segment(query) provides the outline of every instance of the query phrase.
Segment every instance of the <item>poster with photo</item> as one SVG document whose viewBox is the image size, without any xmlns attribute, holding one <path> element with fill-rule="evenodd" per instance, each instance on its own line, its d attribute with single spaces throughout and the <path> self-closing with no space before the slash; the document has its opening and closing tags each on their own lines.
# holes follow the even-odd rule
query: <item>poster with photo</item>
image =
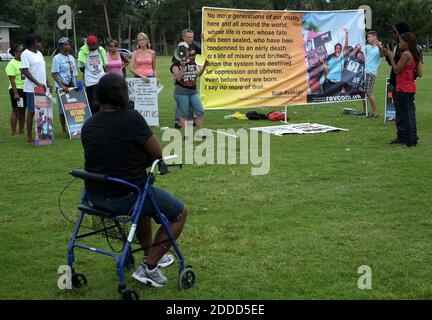
<svg viewBox="0 0 432 320">
<path fill-rule="evenodd" d="M 76 88 L 71 90 L 67 93 L 66 93 L 61 90 L 58 91 L 59 98 L 64 114 L 69 134 L 70 139 L 80 139 L 82 126 L 84 125 L 84 122 L 92 116 L 87 97 L 85 90 Z"/>
<path fill-rule="evenodd" d="M 44 87 L 35 87 L 34 91 L 35 113 L 34 117 L 35 127 L 35 146 L 41 146 L 50 145 L 54 143 L 54 130 L 53 121 L 52 102 L 50 98 L 46 96 L 46 91 Z"/>
</svg>

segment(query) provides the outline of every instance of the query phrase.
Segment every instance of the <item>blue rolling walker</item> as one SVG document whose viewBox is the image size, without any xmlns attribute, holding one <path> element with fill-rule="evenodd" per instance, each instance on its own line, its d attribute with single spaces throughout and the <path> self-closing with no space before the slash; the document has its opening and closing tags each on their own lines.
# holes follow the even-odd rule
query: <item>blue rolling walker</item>
<svg viewBox="0 0 432 320">
<path fill-rule="evenodd" d="M 91 173 L 83 170 L 73 170 L 68 173 L 74 177 L 79 178 L 85 181 L 91 181 L 120 184 L 128 186 L 137 196 L 136 201 L 132 209 L 128 215 L 110 212 L 105 209 L 88 206 L 88 200 L 84 191 L 78 208 L 80 213 L 76 222 L 72 237 L 69 244 L 68 255 L 68 264 L 72 271 L 71 278 L 73 288 L 82 288 L 87 284 L 87 280 L 84 274 L 75 272 L 73 265 L 75 261 L 74 249 L 78 248 L 110 256 L 116 261 L 116 272 L 120 282 L 118 286 L 118 290 L 121 300 L 138 300 L 139 296 L 137 292 L 132 289 L 127 287 L 124 272 L 125 267 L 130 268 L 134 265 L 134 259 L 132 253 L 143 249 L 132 251 L 132 243 L 134 239 L 136 228 L 140 220 L 143 206 L 145 201 L 149 201 L 161 222 L 163 228 L 172 244 L 179 261 L 179 266 L 178 286 L 182 291 L 193 287 L 196 277 L 195 273 L 191 266 L 185 266 L 184 259 L 174 238 L 170 230 L 170 224 L 166 217 L 160 210 L 156 202 L 154 195 L 153 183 L 155 182 L 155 169 L 158 165 L 161 176 L 169 172 L 164 160 L 168 160 L 178 157 L 174 155 L 160 159 L 155 160 L 152 165 L 143 188 L 123 180 L 115 178 L 102 174 Z M 121 233 L 124 246 L 119 255 L 114 252 L 107 251 L 81 244 L 77 240 L 103 232 L 113 227 L 118 229 Z M 114 222 L 111 227 L 83 234 L 78 234 L 84 218 L 86 214 Z M 127 237 L 121 229 L 121 225 L 128 225 L 131 224 Z"/>
</svg>

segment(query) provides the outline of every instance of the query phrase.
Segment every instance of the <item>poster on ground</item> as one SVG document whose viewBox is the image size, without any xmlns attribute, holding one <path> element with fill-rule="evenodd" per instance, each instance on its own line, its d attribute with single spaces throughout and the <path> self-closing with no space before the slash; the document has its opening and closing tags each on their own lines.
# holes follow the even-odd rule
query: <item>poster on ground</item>
<svg viewBox="0 0 432 320">
<path fill-rule="evenodd" d="M 366 97 L 363 89 L 365 72 L 365 27 L 363 10 L 355 10 L 328 12 L 303 12 L 227 9 L 204 7 L 202 12 L 203 44 L 203 53 L 208 62 L 206 71 L 201 78 L 201 100 L 206 109 L 240 108 L 272 106 L 281 106 L 361 100 Z"/>
<path fill-rule="evenodd" d="M 396 121 L 396 112 L 394 104 L 393 89 L 393 85 L 390 83 L 390 79 L 387 79 L 386 82 L 385 103 L 385 115 L 384 119 L 385 123 L 391 123 Z"/>
<path fill-rule="evenodd" d="M 158 94 L 159 90 L 156 78 L 149 78 L 149 83 L 145 83 L 143 79 L 139 78 L 127 78 L 126 81 L 128 85 L 129 95 L 129 100 L 133 101 L 134 109 L 138 111 L 144 118 L 149 126 L 159 126 L 158 98 Z"/>
<path fill-rule="evenodd" d="M 69 134 L 70 139 L 80 139 L 82 126 L 84 125 L 84 122 L 92 116 L 87 97 L 85 90 L 76 88 L 71 90 L 67 93 L 66 93 L 61 90 L 58 91 L 58 95 L 64 114 Z"/>
<path fill-rule="evenodd" d="M 350 131 L 347 129 L 339 128 L 331 126 L 313 123 L 314 124 L 308 123 L 302 123 L 298 124 L 294 124 L 275 126 L 262 127 L 258 127 L 252 128 L 249 130 L 263 132 L 271 134 L 271 135 L 280 136 L 288 134 L 312 134 L 332 132 L 343 131 Z"/>
<path fill-rule="evenodd" d="M 34 117 L 35 125 L 35 146 L 41 146 L 50 145 L 54 143 L 54 133 L 53 120 L 52 103 L 51 99 L 47 97 L 45 87 L 35 87 L 34 91 L 35 113 Z"/>
</svg>

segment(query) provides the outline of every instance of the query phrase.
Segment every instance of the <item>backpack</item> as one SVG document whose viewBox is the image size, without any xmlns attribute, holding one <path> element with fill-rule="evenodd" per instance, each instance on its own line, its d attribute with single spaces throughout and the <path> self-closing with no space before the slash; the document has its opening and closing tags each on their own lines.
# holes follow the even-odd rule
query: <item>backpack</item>
<svg viewBox="0 0 432 320">
<path fill-rule="evenodd" d="M 268 120 L 273 121 L 285 121 L 285 114 L 283 112 L 277 111 L 271 111 L 267 116 Z M 288 116 L 287 115 L 287 120 L 289 120 Z"/>
<path fill-rule="evenodd" d="M 264 114 L 259 113 L 255 111 L 251 111 L 246 114 L 246 117 L 250 120 L 267 120 L 267 116 Z"/>
</svg>

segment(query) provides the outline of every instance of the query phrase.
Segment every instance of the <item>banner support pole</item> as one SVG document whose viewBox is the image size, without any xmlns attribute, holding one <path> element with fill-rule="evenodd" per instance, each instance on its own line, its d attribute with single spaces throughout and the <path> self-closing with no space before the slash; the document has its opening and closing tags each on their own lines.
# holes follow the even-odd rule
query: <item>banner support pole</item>
<svg viewBox="0 0 432 320">
<path fill-rule="evenodd" d="M 367 93 L 365 93 L 365 101 L 364 99 L 365 103 L 365 115 L 367 118 L 369 114 L 368 113 L 368 100 Z"/>
<path fill-rule="evenodd" d="M 288 108 L 287 104 L 284 108 L 285 108 L 285 113 L 284 111 L 285 115 L 285 118 L 284 123 L 288 124 L 286 123 L 288 123 L 287 118 L 287 106 Z"/>
</svg>

